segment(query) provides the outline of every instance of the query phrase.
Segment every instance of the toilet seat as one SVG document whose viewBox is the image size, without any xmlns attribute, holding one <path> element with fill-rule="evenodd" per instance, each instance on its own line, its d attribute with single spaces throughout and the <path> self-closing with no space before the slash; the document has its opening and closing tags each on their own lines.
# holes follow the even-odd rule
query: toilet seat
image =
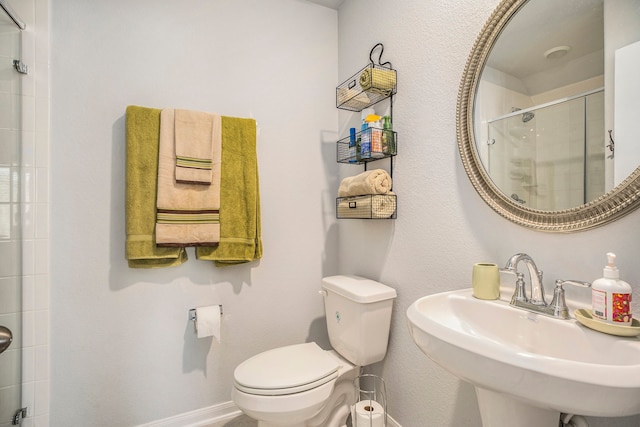
<svg viewBox="0 0 640 427">
<path fill-rule="evenodd" d="M 242 392 L 256 395 L 273 396 L 299 393 L 316 388 L 337 378 L 339 366 L 336 359 L 320 348 L 317 344 L 313 342 L 282 347 L 266 351 L 248 359 L 237 367 L 234 373 L 235 387 Z"/>
</svg>

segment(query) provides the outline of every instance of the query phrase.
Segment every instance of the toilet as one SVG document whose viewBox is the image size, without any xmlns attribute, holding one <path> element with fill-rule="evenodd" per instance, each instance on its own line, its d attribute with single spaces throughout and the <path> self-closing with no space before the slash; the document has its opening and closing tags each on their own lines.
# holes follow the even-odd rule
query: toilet
<svg viewBox="0 0 640 427">
<path fill-rule="evenodd" d="M 356 398 L 353 382 L 364 366 L 381 361 L 386 356 L 393 300 L 397 296 L 394 289 L 378 282 L 357 276 L 338 275 L 322 278 L 322 290 L 328 333 L 332 350 L 323 350 L 314 342 L 291 345 L 268 350 L 250 358 L 238 365 L 234 372 L 234 386 L 232 390 L 232 399 L 238 408 L 250 417 L 258 421 L 258 427 L 343 427 Z"/>
</svg>

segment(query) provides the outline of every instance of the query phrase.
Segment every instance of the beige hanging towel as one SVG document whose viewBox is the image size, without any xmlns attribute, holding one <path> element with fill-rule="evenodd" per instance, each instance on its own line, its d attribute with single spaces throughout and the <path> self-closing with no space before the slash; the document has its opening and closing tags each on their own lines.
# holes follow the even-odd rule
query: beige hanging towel
<svg viewBox="0 0 640 427">
<path fill-rule="evenodd" d="M 221 117 L 213 114 L 212 123 L 212 165 L 211 170 L 212 176 L 210 185 L 184 184 L 176 181 L 175 119 L 175 109 L 165 109 L 161 111 L 158 174 L 158 182 L 156 228 L 156 245 L 162 247 L 211 246 L 216 246 L 220 239 L 220 223 L 219 219 L 220 201 L 221 142 Z"/>
<path fill-rule="evenodd" d="M 178 183 L 210 185 L 212 180 L 213 146 L 213 130 L 215 114 L 190 110 L 176 109 L 174 117 L 175 129 L 175 178 Z"/>
</svg>

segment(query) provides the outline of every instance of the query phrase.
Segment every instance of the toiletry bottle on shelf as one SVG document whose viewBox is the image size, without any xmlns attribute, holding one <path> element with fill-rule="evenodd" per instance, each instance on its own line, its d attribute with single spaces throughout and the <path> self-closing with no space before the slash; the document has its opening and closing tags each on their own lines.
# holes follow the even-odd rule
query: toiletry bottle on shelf
<svg viewBox="0 0 640 427">
<path fill-rule="evenodd" d="M 361 111 L 361 117 L 360 150 L 359 150 L 361 159 L 367 159 L 371 157 L 371 129 L 369 129 L 369 122 L 370 116 L 375 116 L 375 110 L 372 108 L 367 108 Z"/>
<path fill-rule="evenodd" d="M 371 154 L 371 129 L 369 129 L 366 121 L 363 121 L 361 129 L 361 158 L 363 159 L 370 158 Z"/>
<path fill-rule="evenodd" d="M 381 125 L 379 121 L 368 123 L 371 128 L 371 153 L 372 157 L 380 158 L 384 157 L 382 139 L 383 135 L 383 131 Z"/>
<path fill-rule="evenodd" d="M 348 153 L 349 157 L 349 163 L 356 163 L 356 129 L 352 127 L 350 130 L 349 149 Z"/>
<path fill-rule="evenodd" d="M 632 289 L 629 284 L 619 279 L 619 271 L 615 264 L 615 254 L 611 253 L 607 253 L 608 262 L 603 271 L 603 277 L 594 281 L 592 285 L 592 315 L 597 319 L 617 325 L 631 325 L 632 321 L 631 305 Z"/>
<path fill-rule="evenodd" d="M 365 117 L 369 131 L 370 143 L 370 156 L 374 158 L 380 158 L 385 156 L 382 149 L 382 127 L 380 123 L 381 116 L 374 114 L 370 114 Z"/>
<path fill-rule="evenodd" d="M 387 115 L 383 117 L 383 132 L 382 141 L 383 149 L 384 153 L 388 155 L 392 155 L 396 154 L 395 150 L 395 146 L 394 135 L 392 129 L 391 117 Z"/>
</svg>

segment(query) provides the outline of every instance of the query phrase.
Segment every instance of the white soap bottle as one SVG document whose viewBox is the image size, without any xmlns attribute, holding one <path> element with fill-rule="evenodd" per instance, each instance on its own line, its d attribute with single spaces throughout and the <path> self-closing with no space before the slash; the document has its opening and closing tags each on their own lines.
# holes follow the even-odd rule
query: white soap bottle
<svg viewBox="0 0 640 427">
<path fill-rule="evenodd" d="M 631 305 L 632 288 L 629 284 L 619 279 L 619 271 L 615 264 L 616 255 L 612 253 L 607 253 L 608 262 L 603 271 L 604 277 L 594 281 L 592 285 L 592 314 L 595 318 L 612 324 L 629 326 L 632 322 Z"/>
</svg>

